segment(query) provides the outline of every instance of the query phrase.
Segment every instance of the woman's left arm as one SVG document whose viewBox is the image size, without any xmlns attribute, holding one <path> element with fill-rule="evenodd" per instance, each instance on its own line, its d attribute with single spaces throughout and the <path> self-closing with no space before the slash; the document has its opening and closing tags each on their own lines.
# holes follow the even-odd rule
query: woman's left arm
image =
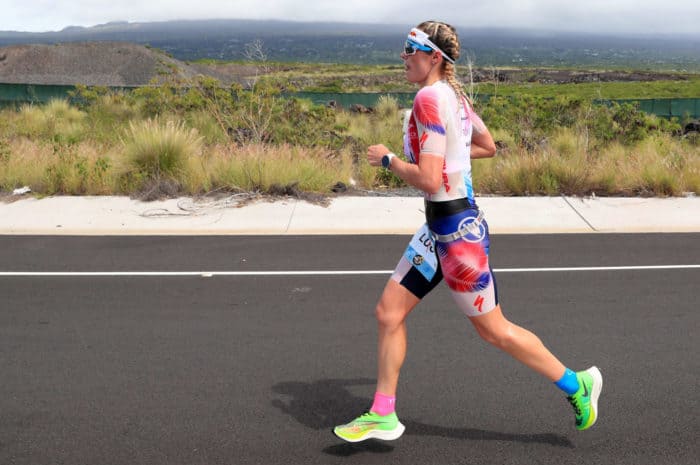
<svg viewBox="0 0 700 465">
<path fill-rule="evenodd" d="M 435 194 L 440 188 L 443 182 L 442 175 L 444 157 L 434 155 L 422 152 L 418 164 L 409 163 L 396 157 L 391 162 L 390 170 L 408 184 L 421 190 L 429 194 Z M 370 165 L 375 167 L 382 166 L 382 158 L 391 151 L 382 144 L 369 146 L 367 153 L 367 158 Z"/>
<path fill-rule="evenodd" d="M 473 126 L 471 144 L 470 158 L 474 159 L 485 158 L 489 158 L 494 156 L 497 149 L 494 140 L 487 127 L 477 113 L 476 113 L 471 106 L 467 109 Z"/>
<path fill-rule="evenodd" d="M 474 159 L 485 158 L 489 158 L 494 156 L 497 149 L 494 141 L 488 129 L 484 127 L 482 132 L 473 132 L 472 136 L 471 145 L 470 158 Z"/>
</svg>

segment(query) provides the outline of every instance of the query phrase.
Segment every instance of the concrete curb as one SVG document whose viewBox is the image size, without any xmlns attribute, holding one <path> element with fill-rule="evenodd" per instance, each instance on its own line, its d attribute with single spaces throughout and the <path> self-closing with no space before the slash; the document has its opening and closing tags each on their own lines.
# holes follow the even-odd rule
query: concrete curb
<svg viewBox="0 0 700 465">
<path fill-rule="evenodd" d="M 419 197 L 338 197 L 331 200 L 327 207 L 292 198 L 271 200 L 261 199 L 242 201 L 238 196 L 218 200 L 182 198 L 151 202 L 143 202 L 123 197 L 86 197 L 25 198 L 12 202 L 0 203 L 0 234 L 55 235 L 197 235 L 219 234 L 226 235 L 264 234 L 277 235 L 316 234 L 411 234 L 423 223 L 423 200 Z M 700 232 L 700 199 L 694 197 L 662 199 L 654 198 L 497 197 L 481 197 L 476 200 L 485 212 L 492 234 L 626 232 Z"/>
</svg>

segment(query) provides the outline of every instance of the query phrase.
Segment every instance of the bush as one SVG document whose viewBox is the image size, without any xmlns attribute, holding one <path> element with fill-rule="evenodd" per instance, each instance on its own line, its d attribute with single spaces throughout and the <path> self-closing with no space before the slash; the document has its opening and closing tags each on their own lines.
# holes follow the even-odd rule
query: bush
<svg viewBox="0 0 700 465">
<path fill-rule="evenodd" d="M 115 128 L 122 128 L 127 126 L 131 122 L 135 122 L 141 120 L 141 112 L 139 108 L 133 105 L 125 95 L 120 93 L 109 93 L 98 97 L 88 106 L 85 109 L 87 116 L 85 123 L 86 128 L 85 131 L 89 136 L 91 140 L 101 143 L 115 144 L 119 142 L 121 134 L 119 130 L 115 130 Z"/>
<path fill-rule="evenodd" d="M 599 149 L 615 141 L 630 146 L 642 141 L 655 134 L 664 133 L 676 134 L 681 130 L 678 121 L 669 121 L 642 113 L 635 105 L 614 103 L 610 106 L 598 105 L 575 98 L 564 97 L 550 98 L 525 96 L 523 97 L 505 97 L 491 98 L 487 103 L 483 104 L 482 117 L 491 130 L 505 130 L 512 134 L 518 145 L 529 151 L 538 151 L 551 135 L 560 129 L 573 128 L 586 132 L 590 137 L 590 148 Z"/>
<path fill-rule="evenodd" d="M 264 141 L 277 145 L 285 144 L 315 147 L 338 148 L 342 139 L 336 136 L 335 129 L 335 116 L 333 110 L 306 101 L 293 98 L 294 99 L 280 99 L 271 105 L 269 127 L 264 133 Z"/>
<path fill-rule="evenodd" d="M 392 188 L 405 186 L 404 182 L 391 171 L 373 168 L 366 162 L 366 151 L 368 146 L 381 143 L 388 147 L 391 151 L 397 154 L 403 154 L 403 123 L 405 115 L 399 108 L 397 101 L 393 97 L 381 96 L 374 112 L 369 114 L 361 114 L 342 112 L 338 114 L 338 123 L 347 128 L 347 133 L 351 142 L 351 148 L 356 166 L 357 177 L 361 184 L 369 188 L 382 187 Z"/>
<path fill-rule="evenodd" d="M 648 128 L 646 115 L 638 110 L 637 107 L 626 103 L 621 105 L 616 103 L 613 106 L 612 120 L 617 138 L 624 144 L 629 145 L 642 141 L 647 136 Z"/>
</svg>

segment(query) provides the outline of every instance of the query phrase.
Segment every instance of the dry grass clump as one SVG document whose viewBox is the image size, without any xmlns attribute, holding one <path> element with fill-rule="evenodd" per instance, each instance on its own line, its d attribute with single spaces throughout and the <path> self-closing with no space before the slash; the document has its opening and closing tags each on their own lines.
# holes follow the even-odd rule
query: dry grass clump
<svg viewBox="0 0 700 465">
<path fill-rule="evenodd" d="M 41 144 L 27 138 L 18 138 L 5 144 L 7 151 L 0 163 L 0 190 L 10 190 L 28 185 L 32 191 L 44 195 L 66 194 L 71 195 L 108 195 L 118 191 L 117 175 L 112 162 L 113 154 L 107 152 L 104 147 L 88 142 L 83 142 L 69 147 Z"/>
<path fill-rule="evenodd" d="M 177 122 L 170 120 L 163 122 L 156 118 L 135 123 L 130 121 L 128 131 L 123 140 L 124 148 L 124 155 L 135 171 L 148 178 L 158 178 L 167 177 L 175 179 L 182 177 L 189 159 L 197 156 L 201 153 L 202 141 L 196 130 L 186 128 L 183 122 Z"/>
<path fill-rule="evenodd" d="M 47 139 L 57 141 L 75 142 L 81 140 L 84 135 L 86 117 L 85 113 L 70 105 L 64 100 L 52 100 L 44 106 L 26 105 L 12 118 L 15 134 L 24 136 L 34 139 Z"/>
<path fill-rule="evenodd" d="M 211 189 L 224 189 L 238 191 L 252 191 L 286 193 L 303 192 L 327 193 L 335 183 L 348 181 L 353 175 L 353 164 L 351 152 L 344 150 L 334 152 L 321 147 L 309 148 L 289 145 L 273 146 L 262 144 L 250 144 L 242 146 L 229 144 L 213 148 L 206 157 L 204 164 L 204 171 Z"/>
</svg>

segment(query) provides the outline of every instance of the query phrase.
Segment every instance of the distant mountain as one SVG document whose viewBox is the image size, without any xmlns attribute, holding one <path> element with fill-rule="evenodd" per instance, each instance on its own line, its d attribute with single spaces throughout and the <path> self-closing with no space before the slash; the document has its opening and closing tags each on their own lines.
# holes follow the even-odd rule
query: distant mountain
<svg viewBox="0 0 700 465">
<path fill-rule="evenodd" d="M 105 41 L 124 41 L 158 48 L 181 60 L 215 59 L 220 60 L 245 60 L 248 45 L 259 40 L 269 61 L 292 61 L 377 64 L 400 63 L 399 54 L 409 25 L 393 25 L 338 23 L 312 23 L 276 21 L 230 20 L 196 20 L 140 23 L 114 22 L 92 27 L 68 27 L 61 31 L 44 33 L 0 32 L 0 46 L 18 44 L 48 44 L 66 42 Z M 545 66 L 612 67 L 700 71 L 700 36 L 668 37 L 601 36 L 556 32 L 519 30 L 458 28 L 463 48 L 462 57 L 470 57 L 477 66 Z"/>
</svg>

